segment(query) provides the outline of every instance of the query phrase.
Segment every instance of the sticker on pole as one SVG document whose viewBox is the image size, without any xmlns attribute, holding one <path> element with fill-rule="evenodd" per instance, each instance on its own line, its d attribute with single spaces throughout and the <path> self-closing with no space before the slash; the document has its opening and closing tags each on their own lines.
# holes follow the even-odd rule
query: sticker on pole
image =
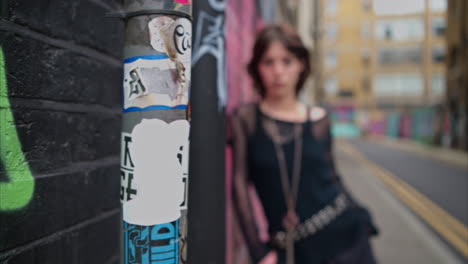
<svg viewBox="0 0 468 264">
<path fill-rule="evenodd" d="M 133 225 L 125 222 L 123 223 L 124 231 L 124 264 L 134 264 L 167 263 L 173 264 L 184 263 L 182 254 L 184 249 L 185 243 L 184 239 L 180 237 L 179 230 L 179 221 L 175 221 L 175 222 L 151 226 L 143 226 Z"/>
<path fill-rule="evenodd" d="M 121 165 L 121 197 L 123 204 L 123 218 L 126 222 L 137 225 L 148 226 L 172 222 L 180 218 L 182 210 L 187 208 L 187 192 L 188 150 L 189 124 L 187 120 L 180 120 L 174 121 L 169 124 L 159 119 L 144 119 L 135 126 L 131 134 L 123 133 Z"/>
<path fill-rule="evenodd" d="M 151 110 L 178 109 L 186 109 L 189 95 L 189 87 L 191 78 L 190 73 L 191 45 L 191 21 L 185 18 L 179 18 L 175 19 L 168 16 L 161 16 L 153 19 L 148 23 L 149 45 L 154 49 L 156 54 L 141 56 L 131 57 L 124 60 L 124 78 L 123 82 L 124 92 L 124 112 L 131 112 Z"/>
<path fill-rule="evenodd" d="M 189 0 L 173 0 L 176 2 L 187 5 L 190 4 L 191 1 Z"/>
</svg>

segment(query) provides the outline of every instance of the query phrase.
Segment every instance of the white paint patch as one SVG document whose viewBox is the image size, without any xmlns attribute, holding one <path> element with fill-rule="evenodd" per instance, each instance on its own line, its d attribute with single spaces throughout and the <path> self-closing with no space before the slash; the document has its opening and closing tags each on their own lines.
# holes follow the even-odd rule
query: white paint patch
<svg viewBox="0 0 468 264">
<path fill-rule="evenodd" d="M 123 217 L 126 222 L 133 224 L 147 226 L 171 222 L 180 218 L 180 213 L 181 207 L 186 207 L 186 181 L 183 180 L 188 167 L 188 161 L 185 155 L 188 154 L 188 148 L 189 124 L 187 120 L 178 120 L 168 124 L 160 119 L 143 119 L 141 123 L 135 126 L 132 132 L 132 143 L 130 146 L 130 152 L 134 166 L 134 181 L 138 187 L 137 194 L 132 200 L 123 203 Z M 183 152 L 180 151 L 185 148 Z"/>
</svg>

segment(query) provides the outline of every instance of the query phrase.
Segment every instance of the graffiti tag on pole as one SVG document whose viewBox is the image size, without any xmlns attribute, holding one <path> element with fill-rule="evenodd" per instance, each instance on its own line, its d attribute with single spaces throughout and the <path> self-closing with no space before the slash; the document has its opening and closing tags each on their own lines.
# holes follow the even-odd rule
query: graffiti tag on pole
<svg viewBox="0 0 468 264">
<path fill-rule="evenodd" d="M 200 11 L 197 23 L 196 33 L 197 37 L 194 44 L 193 67 L 205 56 L 212 56 L 216 61 L 217 86 L 218 104 L 220 110 L 226 106 L 227 98 L 226 76 L 225 61 L 225 0 L 210 0 L 209 3 L 211 8 L 216 11 L 215 14 L 211 14 L 202 10 Z"/>
<path fill-rule="evenodd" d="M 18 136 L 10 103 L 8 97 L 8 91 L 4 58 L 3 50 L 0 46 L 0 161 L 6 173 L 8 180 L 7 182 L 0 182 L 0 211 L 5 211 L 21 209 L 29 203 L 33 195 L 35 182 L 26 159 L 22 150 L 21 143 Z"/>
</svg>

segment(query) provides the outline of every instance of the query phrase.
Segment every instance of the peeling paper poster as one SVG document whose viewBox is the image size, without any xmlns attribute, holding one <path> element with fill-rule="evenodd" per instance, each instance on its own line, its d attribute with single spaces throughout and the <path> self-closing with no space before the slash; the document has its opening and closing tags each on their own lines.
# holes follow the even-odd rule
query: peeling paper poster
<svg viewBox="0 0 468 264">
<path fill-rule="evenodd" d="M 191 21 L 185 18 L 175 18 L 167 16 L 161 16 L 153 19 L 148 23 L 148 28 L 150 43 L 156 54 L 127 58 L 124 62 L 124 79 L 123 83 L 124 91 L 124 112 L 130 112 L 150 110 L 173 109 L 186 109 L 189 97 L 191 49 Z"/>
<path fill-rule="evenodd" d="M 189 125 L 188 120 L 180 120 L 174 121 L 169 124 L 159 119 L 144 119 L 135 126 L 131 134 L 123 132 L 122 139 L 121 176 L 121 199 L 123 203 L 123 218 L 127 223 L 144 226 L 149 226 L 173 222 L 180 218 L 182 210 L 187 208 L 188 167 Z"/>
</svg>

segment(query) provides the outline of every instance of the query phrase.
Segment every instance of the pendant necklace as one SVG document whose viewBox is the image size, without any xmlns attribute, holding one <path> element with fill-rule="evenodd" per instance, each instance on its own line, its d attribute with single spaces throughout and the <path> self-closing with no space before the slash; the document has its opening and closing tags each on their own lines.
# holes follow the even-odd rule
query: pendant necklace
<svg viewBox="0 0 468 264">
<path fill-rule="evenodd" d="M 286 204 L 287 212 L 285 217 L 293 215 L 295 219 L 299 219 L 296 212 L 296 207 L 300 175 L 302 156 L 302 141 L 303 127 L 299 122 L 294 125 L 294 142 L 295 146 L 294 151 L 292 184 L 290 184 L 289 180 L 285 154 L 280 142 L 280 134 L 278 126 L 273 119 L 272 122 L 274 129 L 273 141 L 276 151 L 284 197 Z M 287 264 L 294 264 L 294 228 L 289 228 L 286 231 L 286 252 Z"/>
</svg>

